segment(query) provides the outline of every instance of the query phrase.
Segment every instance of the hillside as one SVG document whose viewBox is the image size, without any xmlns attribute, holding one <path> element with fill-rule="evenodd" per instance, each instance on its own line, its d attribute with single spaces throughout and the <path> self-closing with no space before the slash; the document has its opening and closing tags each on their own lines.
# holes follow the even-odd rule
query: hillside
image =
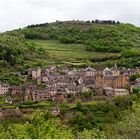
<svg viewBox="0 0 140 140">
<path fill-rule="evenodd" d="M 140 65 L 140 28 L 130 24 L 117 23 L 113 22 L 115 21 L 102 23 L 94 21 L 90 22 L 91 21 L 67 21 L 63 22 L 57 21 L 53 23 L 46 23 L 37 25 L 33 25 L 26 27 L 22 29 L 16 30 L 10 32 L 6 32 L 5 34 L 17 36 L 22 36 L 30 44 L 34 45 L 34 47 L 41 51 L 47 50 L 43 57 L 35 57 L 31 59 L 26 63 L 31 66 L 36 64 L 37 61 L 40 65 L 63 64 L 67 64 L 67 63 L 84 66 L 85 65 L 92 65 L 96 67 L 98 65 L 109 66 L 113 64 L 111 63 L 117 62 L 119 66 L 126 67 L 135 67 Z M 34 49 L 31 51 L 34 52 Z"/>
<path fill-rule="evenodd" d="M 114 48 L 114 51 L 116 46 L 119 49 L 115 51 L 119 51 L 124 48 L 139 47 L 140 47 L 139 43 L 140 43 L 139 39 L 140 37 L 140 28 L 134 26 L 129 24 L 98 24 L 94 23 L 78 22 L 74 21 L 76 22 L 68 21 L 70 22 L 57 22 L 48 24 L 44 24 L 44 26 L 40 25 L 36 26 L 29 26 L 20 31 L 25 35 L 25 38 L 30 39 L 43 39 L 58 40 L 63 43 L 76 43 L 93 44 L 93 48 L 97 51 L 113 51 Z M 104 50 L 96 50 L 96 47 L 102 47 L 107 48 Z M 109 50 L 108 47 L 113 47 L 113 49 Z"/>
<path fill-rule="evenodd" d="M 135 67 L 140 66 L 140 28 L 134 26 L 129 24 L 123 24 L 119 22 L 111 21 L 68 21 L 62 22 L 58 21 L 53 23 L 48 23 L 36 25 L 32 25 L 24 28 L 7 32 L 0 34 L 0 82 L 4 90 L 5 91 L 7 83 L 9 84 L 6 92 L 0 92 L 2 93 L 0 97 L 0 122 L 1 120 L 0 126 L 1 130 L 0 134 L 0 138 L 37 138 L 69 138 L 73 139 L 92 138 L 139 138 L 140 136 L 140 116 L 140 96 L 138 93 L 137 84 L 139 81 L 138 77 L 140 77 L 138 69 L 131 69 L 134 74 L 130 73 L 131 77 L 128 70 L 121 71 L 123 67 Z M 70 63 L 73 67 L 51 67 L 45 68 L 50 65 L 65 65 Z M 100 71 L 100 73 L 96 73 L 95 70 L 102 70 L 109 65 L 106 71 Z M 129 91 L 132 84 L 134 88 L 130 93 Z M 116 65 L 116 64 L 112 67 L 115 61 L 119 67 L 119 70 Z M 94 68 L 87 68 L 89 66 L 94 67 Z M 104 90 L 106 86 L 107 91 Z M 78 68 L 77 72 L 75 68 Z"/>
<path fill-rule="evenodd" d="M 9 83 L 13 83 L 16 84 L 19 82 L 16 75 L 11 74 L 14 72 L 20 71 L 21 73 L 23 69 L 24 70 L 29 67 L 28 63 L 34 59 L 34 58 L 41 57 L 44 52 L 44 50 L 39 48 L 37 50 L 34 44 L 26 41 L 23 37 L 19 35 L 19 36 L 3 34 L 1 34 L 0 37 L 0 81 L 7 81 L 7 79 Z"/>
<path fill-rule="evenodd" d="M 104 62 L 100 64 L 107 65 L 112 65 L 112 63 L 117 62 L 119 66 L 133 67 L 140 66 L 140 28 L 130 24 L 114 23 L 98 23 L 87 21 L 88 22 L 80 21 L 66 21 L 64 22 L 58 21 L 53 23 L 48 23 L 37 25 L 32 25 L 22 29 L 17 30 L 10 32 L 6 32 L 12 34 L 17 35 L 21 34 L 25 36 L 25 39 L 29 40 L 37 44 L 37 48 L 39 46 L 45 48 L 48 53 L 50 57 L 47 60 L 55 57 L 55 60 L 60 60 L 59 63 L 71 62 L 72 63 L 78 62 L 86 64 L 86 61 L 91 62 L 91 66 L 94 62 L 95 67 L 96 63 Z M 59 49 L 60 57 L 56 54 Z M 90 54 L 90 57 L 85 57 L 86 54 Z M 76 59 L 71 59 L 72 56 L 76 57 Z M 54 46 L 53 53 L 51 47 Z M 66 48 L 71 46 L 71 50 Z M 74 47 L 75 52 L 71 51 Z M 63 54 L 65 56 L 67 55 L 67 59 L 66 57 L 63 58 Z M 80 53 L 75 53 L 81 51 L 84 53 Z M 62 49 L 66 50 L 68 51 L 63 51 Z M 111 57 L 109 56 L 111 52 Z M 84 47 L 84 52 L 83 51 Z"/>
</svg>

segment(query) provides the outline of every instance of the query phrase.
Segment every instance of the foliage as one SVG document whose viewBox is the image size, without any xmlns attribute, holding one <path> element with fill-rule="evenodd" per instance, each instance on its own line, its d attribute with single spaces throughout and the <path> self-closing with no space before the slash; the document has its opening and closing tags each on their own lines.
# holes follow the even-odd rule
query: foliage
<svg viewBox="0 0 140 140">
<path fill-rule="evenodd" d="M 140 130 L 140 105 L 138 104 L 134 104 L 133 107 L 133 112 L 128 111 L 128 114 L 127 112 L 125 116 L 124 116 L 122 121 L 121 121 L 112 128 L 113 131 L 110 131 L 109 136 L 111 138 L 127 139 L 139 139 L 140 137 L 140 132 L 139 134 Z"/>
<path fill-rule="evenodd" d="M 125 50 L 122 52 L 122 56 L 127 57 L 125 58 L 129 57 L 140 56 L 140 51 L 134 50 Z"/>
<path fill-rule="evenodd" d="M 129 78 L 130 81 L 135 81 L 138 77 L 139 79 L 140 75 L 138 74 L 132 74 Z"/>
<path fill-rule="evenodd" d="M 4 122 L 0 124 L 1 131 L 0 134 L 0 138 L 4 138 L 9 139 L 13 138 L 24 139 L 43 139 L 48 138 L 53 139 L 66 138 L 64 139 L 70 138 L 68 139 L 75 138 L 89 138 L 87 137 L 94 138 L 105 138 L 104 132 L 102 132 L 98 129 L 94 129 L 90 131 L 84 129 L 84 130 L 81 134 L 79 131 L 78 135 L 74 135 L 71 128 L 67 125 L 60 124 L 60 122 L 58 119 L 54 118 L 47 113 L 37 113 L 37 112 L 34 114 L 32 114 L 31 118 L 23 121 L 26 121 L 22 123 L 9 123 L 4 121 Z"/>
<path fill-rule="evenodd" d="M 74 43 L 75 41 L 72 37 L 68 36 L 60 36 L 60 38 L 59 38 L 61 43 Z"/>
<path fill-rule="evenodd" d="M 35 44 L 34 43 L 26 42 L 22 36 L 18 36 L 10 35 L 1 34 L 0 37 L 0 60 L 6 61 L 7 62 L 12 66 L 16 65 L 17 64 L 22 64 L 23 62 L 23 61 L 27 55 L 27 54 L 31 56 L 33 56 L 33 54 L 44 53 L 44 49 L 43 48 L 36 50 Z"/>
<path fill-rule="evenodd" d="M 113 60 L 118 61 L 117 63 L 119 66 L 126 67 L 135 67 L 140 65 L 140 49 L 139 51 L 140 38 L 139 34 L 140 32 L 140 28 L 134 26 L 130 24 L 124 24 L 120 23 L 118 24 L 114 24 L 114 21 L 105 22 L 99 21 L 97 20 L 92 22 L 88 21 L 84 22 L 85 21 L 68 21 L 62 22 L 46 23 L 39 25 L 33 25 L 23 29 L 13 31 L 8 34 L 18 34 L 21 36 L 25 36 L 26 39 L 30 39 L 51 40 L 57 40 L 62 43 L 66 43 L 61 46 L 73 43 L 78 44 L 82 47 L 81 44 L 86 46 L 86 52 L 83 53 L 80 48 L 77 48 L 76 51 L 72 51 L 72 55 L 69 49 L 69 51 L 60 51 L 64 54 L 63 55 L 57 51 L 58 47 L 57 46 L 56 51 L 52 50 L 50 52 L 50 56 L 48 57 L 58 63 L 62 63 L 66 62 L 70 60 L 73 62 L 73 58 L 78 58 L 74 61 L 78 61 L 81 60 L 82 61 L 85 55 L 89 55 L 88 60 L 92 62 L 101 62 L 101 64 L 108 65 L 112 62 L 113 64 Z M 116 55 L 112 56 L 106 55 L 106 57 L 93 57 L 95 53 L 91 54 L 87 54 L 89 51 L 89 53 L 93 52 L 100 52 L 116 53 Z M 41 54 L 44 52 L 39 49 L 38 53 Z M 56 53 L 60 55 L 56 57 Z M 72 56 L 75 54 L 75 57 Z M 41 45 L 42 47 L 42 42 Z M 40 43 L 39 46 L 40 48 Z M 119 53 L 120 55 L 117 54 Z M 96 65 L 95 63 L 94 66 Z"/>
<path fill-rule="evenodd" d="M 15 58 L 15 55 L 7 55 L 12 52 L 10 52 L 4 57 L 9 61 L 11 65 L 20 64 L 24 64 L 24 58 L 31 61 L 36 58 L 43 57 L 37 61 L 41 61 L 41 65 L 45 65 L 51 62 L 59 64 L 58 63 L 62 64 L 70 62 L 70 63 L 79 64 L 80 61 L 82 67 L 86 65 L 82 62 L 86 60 L 90 61 L 93 66 L 96 66 L 97 64 L 91 62 L 100 62 L 100 64 L 109 65 L 115 61 L 119 66 L 126 67 L 135 67 L 140 65 L 140 52 L 139 48 L 140 40 L 139 38 L 140 28 L 129 24 L 125 24 L 119 23 L 114 24 L 114 21 L 106 21 L 104 22 L 99 20 L 91 22 L 89 21 L 83 22 L 85 21 L 68 21 L 62 22 L 46 23 L 28 26 L 29 27 L 4 33 L 10 36 L 19 36 L 20 38 L 31 39 L 34 43 L 38 39 L 44 41 L 45 45 L 41 41 L 38 45 L 38 48 L 35 47 L 33 43 L 25 45 L 30 50 L 23 54 L 24 53 L 18 54 Z M 56 46 L 54 49 L 52 46 L 48 47 L 48 43 L 50 39 L 53 42 L 57 40 Z M 50 52 L 47 57 L 45 49 Z M 0 53 L 0 55 L 3 61 L 3 53 Z M 50 59 L 46 62 L 44 58 Z M 100 56 L 96 56 L 97 53 Z M 68 47 L 72 46 L 71 49 Z M 73 45 L 74 47 L 76 49 L 73 49 Z M 4 61 L 0 63 L 5 63 Z"/>
<path fill-rule="evenodd" d="M 29 26 L 29 27 L 19 31 L 20 33 L 24 34 L 27 39 L 51 39 L 58 40 L 63 43 L 82 43 L 87 44 L 87 50 L 92 50 L 104 52 L 120 52 L 127 49 L 139 46 L 137 39 L 139 36 L 140 29 L 139 28 L 129 24 L 99 24 L 95 22 L 89 22 L 91 21 L 83 22 L 71 21 L 68 21 L 64 22 L 59 22 L 43 24 L 35 26 Z"/>
<path fill-rule="evenodd" d="M 121 97 L 123 96 L 117 96 L 114 100 L 115 105 L 119 108 L 123 110 L 126 109 L 131 108 L 132 104 L 133 104 L 131 98 L 128 96 Z"/>
<path fill-rule="evenodd" d="M 32 114 L 28 116 L 17 119 L 16 118 L 8 120 L 1 121 L 0 126 L 1 130 L 0 134 L 0 138 L 9 138 L 7 139 L 16 138 L 36 139 L 38 138 L 43 139 L 48 138 L 52 139 L 67 138 L 71 139 L 76 138 L 80 139 L 93 138 L 138 138 L 140 137 L 139 133 L 140 123 L 139 95 L 134 94 L 129 97 L 131 98 L 125 97 L 119 97 L 111 101 L 112 102 L 96 103 L 82 104 L 78 102 L 74 107 L 69 106 L 71 105 L 65 104 L 59 105 L 63 114 L 62 118 L 52 116 L 49 111 L 43 111 L 37 110 Z M 68 122 L 63 121 L 65 115 L 66 115 Z M 32 104 L 30 101 L 26 104 Z M 133 105 L 132 105 L 130 101 L 133 101 Z M 65 114 L 69 114 L 68 116 Z"/>
<path fill-rule="evenodd" d="M 99 138 L 104 139 L 106 138 L 106 136 L 105 132 L 100 130 L 97 128 L 96 129 L 88 130 L 85 129 L 81 132 L 79 132 L 77 138 L 80 139 L 101 139 Z"/>
<path fill-rule="evenodd" d="M 132 91 L 133 89 L 133 93 L 140 93 L 140 88 L 133 88 Z"/>
</svg>

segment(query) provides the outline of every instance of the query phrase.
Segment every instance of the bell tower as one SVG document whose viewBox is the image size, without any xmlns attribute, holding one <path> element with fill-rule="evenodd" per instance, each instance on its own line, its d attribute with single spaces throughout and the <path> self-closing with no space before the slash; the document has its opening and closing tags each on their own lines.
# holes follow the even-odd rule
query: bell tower
<svg viewBox="0 0 140 140">
<path fill-rule="evenodd" d="M 103 75 L 101 71 L 99 71 L 96 73 L 95 80 L 95 90 L 98 95 L 102 95 L 103 93 L 103 89 L 104 79 Z"/>
<path fill-rule="evenodd" d="M 112 76 L 116 77 L 120 75 L 120 72 L 118 68 L 116 63 L 115 63 L 113 68 L 112 69 Z"/>
</svg>

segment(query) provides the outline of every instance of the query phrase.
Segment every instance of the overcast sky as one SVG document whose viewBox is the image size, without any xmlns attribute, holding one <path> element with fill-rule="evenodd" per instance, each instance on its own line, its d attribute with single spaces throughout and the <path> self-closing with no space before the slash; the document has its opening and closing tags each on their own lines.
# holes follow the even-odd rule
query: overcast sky
<svg viewBox="0 0 140 140">
<path fill-rule="evenodd" d="M 0 0 L 0 31 L 4 31 L 13 29 L 26 26 L 28 25 L 41 23 L 48 22 L 52 22 L 58 20 L 71 20 L 75 19 L 84 20 L 103 19 L 107 19 L 118 20 L 122 22 L 136 24 L 134 25 L 140 26 L 140 0 Z"/>
</svg>

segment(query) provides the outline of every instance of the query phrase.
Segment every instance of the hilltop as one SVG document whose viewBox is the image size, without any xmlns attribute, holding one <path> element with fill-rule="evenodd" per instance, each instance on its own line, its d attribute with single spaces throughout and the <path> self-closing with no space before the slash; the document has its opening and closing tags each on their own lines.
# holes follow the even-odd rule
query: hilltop
<svg viewBox="0 0 140 140">
<path fill-rule="evenodd" d="M 130 24 L 124 24 L 119 22 L 111 21 L 104 21 L 96 20 L 94 21 L 58 21 L 51 23 L 46 23 L 34 25 L 31 25 L 22 29 L 14 30 L 3 34 L 0 36 L 11 36 L 15 38 L 23 38 L 24 42 L 17 46 L 24 46 L 22 52 L 26 47 L 26 54 L 30 61 L 24 61 L 27 57 L 22 57 L 22 65 L 26 66 L 26 67 L 30 66 L 41 65 L 43 66 L 55 64 L 66 64 L 68 63 L 81 66 L 88 65 L 95 66 L 100 65 L 109 66 L 116 62 L 117 62 L 118 66 L 123 67 L 135 67 L 140 65 L 140 28 Z M 31 52 L 35 54 L 37 49 L 39 51 L 38 55 L 34 55 L 34 58 L 27 54 Z M 14 42 L 10 42 L 10 45 L 16 47 L 14 43 L 19 41 L 14 39 L 10 39 Z M 17 53 L 16 53 L 16 55 L 22 55 Z M 3 58 L 1 56 L 1 61 Z M 7 60 L 10 61 L 11 59 Z"/>
<path fill-rule="evenodd" d="M 89 52 L 95 52 L 112 53 L 116 53 L 113 55 L 117 57 L 111 59 L 110 56 L 106 58 L 103 57 L 103 60 L 96 59 L 91 57 L 86 59 L 90 61 L 90 62 L 94 62 L 110 60 L 115 59 L 123 59 L 123 62 L 120 63 L 120 60 L 118 65 L 123 66 L 130 67 L 134 67 L 139 65 L 139 59 L 140 61 L 139 55 L 140 55 L 139 51 L 140 47 L 140 28 L 130 24 L 124 24 L 119 22 L 111 21 L 104 21 L 97 20 L 93 21 L 66 21 L 60 22 L 62 21 L 57 21 L 52 23 L 48 23 L 33 25 L 31 25 L 22 29 L 11 31 L 13 32 L 6 32 L 9 34 L 19 35 L 20 34 L 24 35 L 25 39 L 29 40 L 29 39 L 33 42 L 37 42 L 37 46 L 41 46 L 43 43 L 46 47 L 47 50 L 48 44 L 53 44 L 52 47 L 53 46 L 55 41 L 55 49 L 57 50 L 61 49 L 59 47 L 66 45 L 67 46 L 72 45 L 76 46 L 84 46 L 85 50 L 85 54 Z M 77 47 L 76 51 L 80 50 L 80 47 Z M 133 59 L 128 59 L 133 56 Z M 118 53 L 120 54 L 116 56 L 117 52 Z M 106 65 L 110 65 L 109 63 L 105 64 Z M 50 50 L 50 46 L 49 48 L 48 52 Z M 63 49 L 67 49 L 67 47 L 66 48 Z M 137 62 L 136 64 L 134 63 Z"/>
</svg>

